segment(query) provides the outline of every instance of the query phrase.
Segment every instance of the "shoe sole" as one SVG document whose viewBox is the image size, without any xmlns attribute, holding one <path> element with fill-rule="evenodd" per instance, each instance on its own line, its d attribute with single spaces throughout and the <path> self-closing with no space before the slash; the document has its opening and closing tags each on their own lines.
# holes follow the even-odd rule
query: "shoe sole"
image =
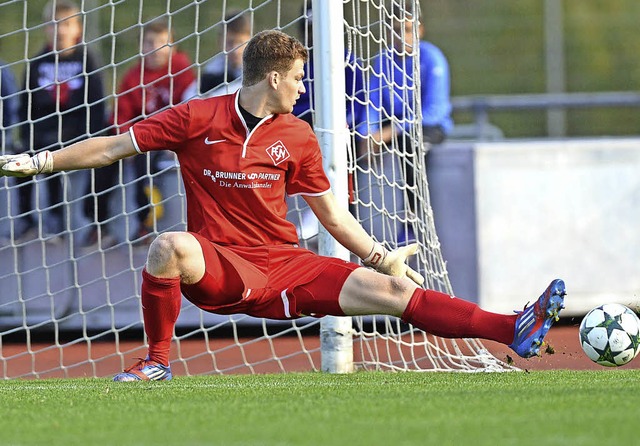
<svg viewBox="0 0 640 446">
<path fill-rule="evenodd" d="M 172 376 L 170 375 L 166 377 L 158 379 L 148 379 L 146 380 L 141 378 L 136 375 L 129 374 L 128 376 L 120 376 L 123 374 L 119 374 L 115 376 L 114 375 L 113 381 L 116 382 L 125 382 L 148 381 L 163 381 L 167 380 L 167 381 L 172 379 Z"/>
</svg>

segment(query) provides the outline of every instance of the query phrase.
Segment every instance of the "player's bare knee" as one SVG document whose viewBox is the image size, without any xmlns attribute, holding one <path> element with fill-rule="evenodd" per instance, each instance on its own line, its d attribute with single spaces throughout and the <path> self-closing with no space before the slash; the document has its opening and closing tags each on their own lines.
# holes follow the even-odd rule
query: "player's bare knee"
<svg viewBox="0 0 640 446">
<path fill-rule="evenodd" d="M 413 291 L 416 287 L 412 282 L 405 278 L 390 276 L 368 270 L 366 274 L 352 274 L 349 279 L 353 280 L 352 284 L 355 288 L 360 290 L 364 289 L 368 289 L 373 286 L 377 292 L 382 293 L 386 295 L 393 296 L 403 295 Z"/>
<path fill-rule="evenodd" d="M 201 278 L 204 273 L 205 266 L 201 248 L 198 241 L 193 235 L 186 232 L 168 232 L 160 235 L 156 238 L 150 247 L 147 262 L 147 271 L 151 274 L 164 277 L 173 277 L 180 276 L 183 283 L 194 283 Z"/>
<path fill-rule="evenodd" d="M 411 296 L 416 288 L 416 284 L 407 278 L 393 277 L 388 277 L 388 297 L 394 312 L 393 314 L 397 316 L 403 312 Z"/>
<path fill-rule="evenodd" d="M 387 314 L 397 316 L 401 315 L 416 285 L 408 279 L 389 276 L 365 269 L 358 269 L 350 275 L 341 292 L 340 303 L 343 310 L 347 314 Z"/>
<path fill-rule="evenodd" d="M 392 299 L 412 293 L 415 288 L 414 283 L 403 277 L 397 277 L 380 274 L 381 278 L 380 284 L 378 284 L 379 290 Z"/>
<path fill-rule="evenodd" d="M 387 276 L 389 280 L 388 281 L 388 285 L 390 294 L 397 296 L 403 295 L 410 291 L 412 292 L 415 287 L 414 283 L 409 280 L 405 277 L 399 277 Z"/>
<path fill-rule="evenodd" d="M 184 233 L 174 232 L 167 232 L 159 235 L 152 243 L 149 248 L 147 265 L 156 269 L 173 269 L 178 268 L 180 260 L 186 256 L 188 249 L 185 245 L 184 238 Z"/>
</svg>

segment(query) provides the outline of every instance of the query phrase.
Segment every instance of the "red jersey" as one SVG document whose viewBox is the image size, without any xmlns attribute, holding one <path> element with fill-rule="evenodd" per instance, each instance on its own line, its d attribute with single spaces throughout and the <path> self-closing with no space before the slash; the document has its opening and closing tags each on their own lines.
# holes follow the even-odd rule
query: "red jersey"
<svg viewBox="0 0 640 446">
<path fill-rule="evenodd" d="M 168 106 L 181 103 L 184 92 L 196 78 L 191 68 L 191 62 L 186 54 L 179 52 L 174 52 L 171 57 L 169 65 L 153 70 L 147 67 L 143 70 L 141 62 L 127 71 L 122 80 L 118 93 L 114 122 L 118 127 L 119 133 L 128 130 L 134 122 L 152 114 Z"/>
<path fill-rule="evenodd" d="M 225 245 L 254 246 L 298 243 L 295 225 L 286 220 L 287 207 L 284 195 L 321 195 L 330 191 L 330 185 L 322 166 L 322 155 L 315 135 L 307 123 L 290 114 L 279 114 L 266 116 L 250 132 L 241 114 L 236 94 L 204 99 L 195 99 L 162 112 L 134 125 L 130 131 L 136 150 L 143 152 L 166 149 L 174 151 L 178 155 L 187 199 L 188 230 L 199 234 L 213 242 Z"/>
</svg>

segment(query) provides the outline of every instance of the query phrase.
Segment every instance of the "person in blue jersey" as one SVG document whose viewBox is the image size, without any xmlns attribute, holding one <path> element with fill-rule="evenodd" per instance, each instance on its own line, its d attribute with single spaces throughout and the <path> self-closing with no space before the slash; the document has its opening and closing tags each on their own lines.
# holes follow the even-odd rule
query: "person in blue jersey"
<svg viewBox="0 0 640 446">
<path fill-rule="evenodd" d="M 367 111 L 368 131 L 376 143 L 389 143 L 394 136 L 408 131 L 414 120 L 415 112 L 412 108 L 414 101 L 411 95 L 415 87 L 414 75 L 415 69 L 414 65 L 419 66 L 420 80 L 420 100 L 424 141 L 431 144 L 438 144 L 444 141 L 454 126 L 451 115 L 449 64 L 445 55 L 437 46 L 426 40 L 414 41 L 414 14 L 397 6 L 394 10 L 393 32 L 393 49 L 383 51 L 372 60 L 372 73 L 369 78 L 369 96 L 370 104 Z M 420 40 L 424 34 L 424 25 L 418 22 L 417 36 Z M 392 126 L 392 117 L 397 118 L 398 125 Z M 415 64 L 413 59 L 416 54 L 420 57 Z"/>
<path fill-rule="evenodd" d="M 306 121 L 313 127 L 313 111 L 315 110 L 314 99 L 314 70 L 313 55 L 312 51 L 313 47 L 313 13 L 310 0 L 308 0 L 303 8 L 302 14 L 303 20 L 300 21 L 300 31 L 303 41 L 309 49 L 309 58 L 306 65 L 305 70 L 307 74 L 304 80 L 304 84 L 307 94 L 300 97 L 295 106 L 293 112 L 294 115 Z M 361 65 L 349 48 L 345 48 L 345 96 L 347 121 L 346 125 L 351 129 L 358 123 L 358 119 L 363 115 L 364 81 L 364 74 L 362 70 Z"/>
<path fill-rule="evenodd" d="M 402 8 L 396 5 L 393 9 L 393 20 L 392 35 L 393 47 L 379 53 L 372 61 L 372 71 L 368 79 L 369 103 L 363 121 L 358 127 L 359 133 L 368 134 L 370 138 L 369 144 L 360 144 L 360 155 L 366 154 L 366 149 L 378 154 L 383 144 L 388 146 L 395 138 L 401 151 L 405 151 L 408 158 L 415 152 L 415 136 L 410 132 L 416 121 L 416 104 L 420 105 L 423 140 L 428 146 L 442 143 L 453 128 L 453 121 L 451 117 L 450 86 L 450 74 L 448 61 L 443 52 L 434 44 L 425 40 L 421 40 L 424 34 L 424 25 L 418 21 L 412 8 Z M 415 185 L 414 162 L 405 162 L 406 181 L 408 186 Z M 416 87 L 414 76 L 416 72 L 420 72 L 420 98 L 413 98 L 413 92 Z M 411 207 L 415 206 L 414 198 L 409 187 L 409 202 Z M 419 29 L 414 30 L 416 22 Z"/>
<path fill-rule="evenodd" d="M 314 101 L 314 77 L 315 79 L 313 56 L 313 13 L 311 0 L 306 0 L 303 5 L 299 22 L 299 29 L 301 40 L 309 50 L 309 56 L 305 66 L 306 73 L 303 83 L 307 93 L 298 99 L 293 110 L 293 114 L 306 122 L 313 128 L 314 124 L 314 117 L 317 106 Z M 361 61 L 357 59 L 350 48 L 345 48 L 344 58 L 346 125 L 350 130 L 354 129 L 364 114 L 364 83 L 365 75 L 361 67 Z M 303 238 L 310 238 L 317 234 L 319 227 L 309 208 L 302 203 L 295 204 L 291 199 L 289 207 L 300 207 L 299 217 L 292 217 L 299 230 L 299 235 Z M 350 183 L 349 200 L 352 205 L 354 200 L 353 180 L 350 174 L 349 185 Z M 352 133 L 351 147 L 355 146 L 359 138 Z"/>
</svg>

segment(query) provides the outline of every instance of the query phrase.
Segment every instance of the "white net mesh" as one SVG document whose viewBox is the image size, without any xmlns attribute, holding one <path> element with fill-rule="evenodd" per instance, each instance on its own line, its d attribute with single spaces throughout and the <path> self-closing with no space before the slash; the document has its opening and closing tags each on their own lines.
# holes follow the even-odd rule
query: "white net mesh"
<svg viewBox="0 0 640 446">
<path fill-rule="evenodd" d="M 363 73 L 361 91 L 357 91 L 357 81 L 353 81 L 352 114 L 363 116 L 352 128 L 354 145 L 353 156 L 353 212 L 368 232 L 392 248 L 417 240 L 422 248 L 412 265 L 425 275 L 427 288 L 453 294 L 441 253 L 429 200 L 425 161 L 428 147 L 423 141 L 420 99 L 419 46 L 394 45 L 394 40 L 419 42 L 418 26 L 405 26 L 407 22 L 414 22 L 421 6 L 417 0 L 397 0 L 393 2 L 380 0 L 367 2 L 345 1 L 345 23 L 347 72 L 358 64 Z M 354 318 L 355 337 L 354 350 L 357 366 L 368 369 L 417 370 L 499 370 L 505 366 L 491 356 L 477 340 L 448 340 L 429 335 L 394 318 L 385 317 L 372 320 Z M 400 131 L 386 143 L 378 145 L 371 136 L 372 129 L 380 128 L 386 121 Z M 388 108 L 378 108 L 386 95 L 393 97 Z"/>
<path fill-rule="evenodd" d="M 156 158 L 141 156 L 101 170 L 57 174 L 25 180 L 0 178 L 0 377 L 108 376 L 145 354 L 140 303 L 140 275 L 149 241 L 160 231 L 185 229 L 186 217 L 179 170 L 172 156 L 162 155 Z M 236 38 L 243 19 L 248 25 L 248 36 L 261 29 L 278 28 L 307 41 L 306 22 L 312 19 L 304 8 L 305 0 L 219 1 L 77 0 L 78 11 L 73 11 L 82 31 L 72 53 L 59 51 L 65 37 L 58 31 L 69 21 L 43 22 L 44 1 L 0 2 L 0 54 L 7 72 L 2 75 L 2 153 L 53 148 L 97 134 L 112 134 L 123 130 L 135 120 L 199 94 L 208 94 L 216 84 L 220 93 L 235 88 L 233 59 L 243 41 Z M 352 211 L 373 235 L 393 248 L 414 238 L 424 246 L 414 265 L 427 277 L 427 287 L 451 293 L 435 230 L 427 192 L 419 113 L 413 98 L 420 82 L 406 89 L 404 118 L 387 117 L 407 128 L 407 135 L 383 146 L 378 154 L 354 118 L 369 100 L 373 57 L 384 49 L 392 49 L 390 39 L 392 11 L 387 2 L 344 1 L 347 69 L 362 75 L 358 82 L 346 83 L 353 144 L 351 156 Z M 171 355 L 174 374 L 287 372 L 320 369 L 319 321 L 309 318 L 286 323 L 257 319 L 241 315 L 227 317 L 203 312 L 184 300 Z M 367 369 L 475 370 L 502 367 L 476 340 L 444 340 L 427 335 L 393 318 L 355 318 L 354 323 L 354 351 L 356 366 Z M 149 50 L 141 30 L 162 15 L 174 36 L 171 58 L 174 69 L 149 80 L 140 72 L 127 75 Z M 290 200 L 290 217 L 298 226 L 303 245 L 316 251 L 318 224 L 302 201 Z M 416 184 L 406 184 L 407 165 L 416 172 Z M 142 107 L 128 111 L 127 104 L 137 94 Z M 307 119 L 313 119 L 314 101 L 311 95 Z M 17 78 L 18 89 L 12 88 L 10 74 Z"/>
</svg>

